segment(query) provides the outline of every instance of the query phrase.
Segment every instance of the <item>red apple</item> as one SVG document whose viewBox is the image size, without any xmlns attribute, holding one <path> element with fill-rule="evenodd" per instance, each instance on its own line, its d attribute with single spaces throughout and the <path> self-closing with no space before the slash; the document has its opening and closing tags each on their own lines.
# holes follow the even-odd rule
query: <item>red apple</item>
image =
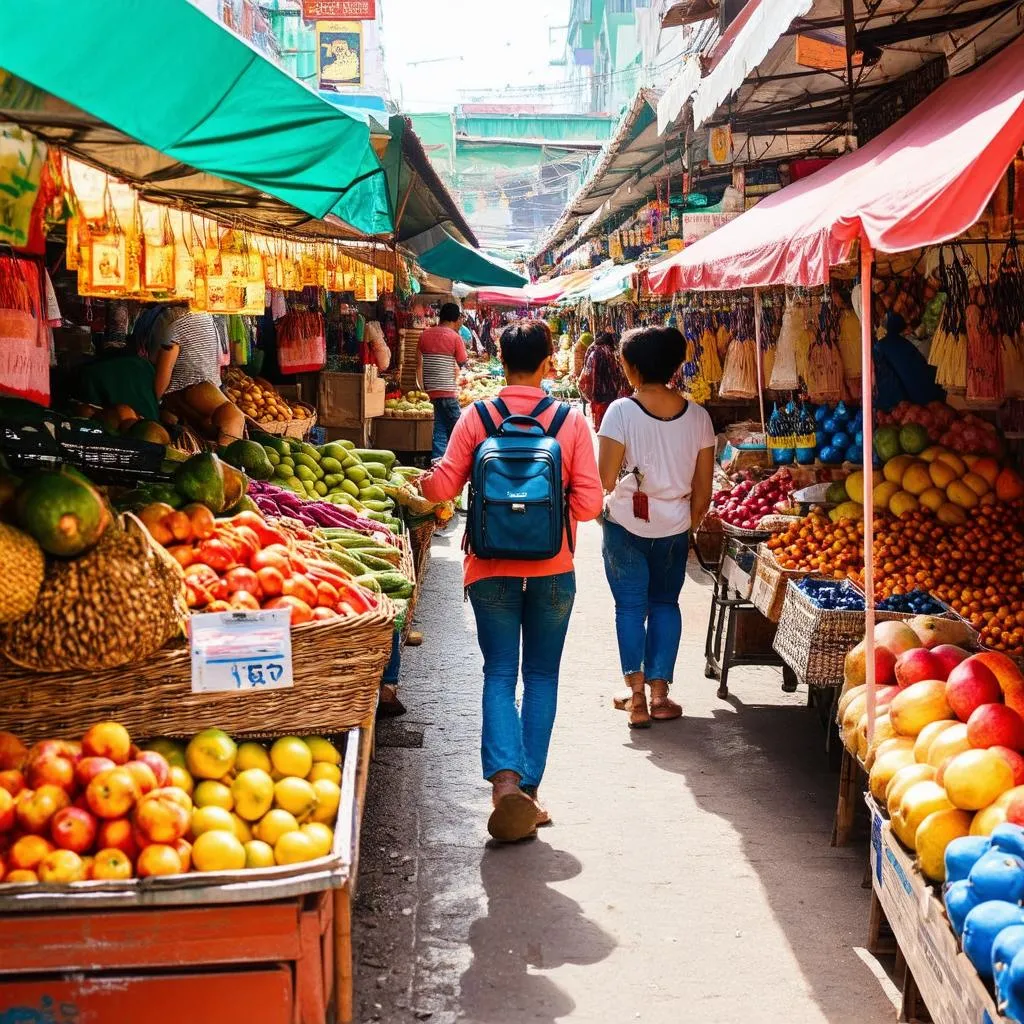
<svg viewBox="0 0 1024 1024">
<path fill-rule="evenodd" d="M 173 790 L 169 788 L 156 790 L 145 796 L 138 804 L 133 815 L 133 820 L 136 827 L 150 842 L 172 844 L 186 835 L 191 823 L 191 810 L 185 807 Z"/>
<path fill-rule="evenodd" d="M 119 765 L 125 764 L 129 759 L 131 748 L 131 739 L 126 729 L 119 722 L 105 721 L 94 725 L 82 736 L 82 750 L 85 755 L 107 757 Z"/>
<path fill-rule="evenodd" d="M 94 777 L 102 772 L 116 767 L 115 763 L 107 757 L 89 756 L 79 761 L 75 770 L 76 781 L 83 788 L 87 787 Z"/>
<path fill-rule="evenodd" d="M 967 723 L 968 739 L 973 748 L 985 748 L 995 746 L 1006 747 L 1017 751 L 1024 750 L 1024 719 L 1009 707 L 999 703 L 992 703 L 979 706 L 970 716 Z"/>
<path fill-rule="evenodd" d="M 138 786 L 132 773 L 122 766 L 100 773 L 90 783 L 86 791 L 90 808 L 97 817 L 110 819 L 124 817 L 132 808 L 140 795 Z"/>
<path fill-rule="evenodd" d="M 947 679 L 955 667 L 971 656 L 968 652 L 959 647 L 949 644 L 942 644 L 930 650 L 931 655 L 940 661 L 942 674 L 935 678 Z"/>
<path fill-rule="evenodd" d="M 25 832 L 33 834 L 42 835 L 48 832 L 50 821 L 57 812 L 70 805 L 70 799 L 65 789 L 49 784 L 45 784 L 35 790 L 26 790 L 19 794 L 16 804 L 16 813 L 18 825 Z"/>
<path fill-rule="evenodd" d="M 925 648 L 916 648 L 903 652 L 897 659 L 895 665 L 895 674 L 898 685 L 903 688 L 918 682 L 928 680 L 946 680 L 948 673 L 944 673 L 941 661 Z"/>
<path fill-rule="evenodd" d="M 140 752 L 135 759 L 147 765 L 154 774 L 156 781 L 156 788 L 163 788 L 171 785 L 170 774 L 170 766 L 166 759 L 156 751 L 146 750 Z"/>
<path fill-rule="evenodd" d="M 6 833 L 12 830 L 16 822 L 15 803 L 15 799 L 6 789 L 0 789 L 0 833 Z"/>
<path fill-rule="evenodd" d="M 133 830 L 131 821 L 126 818 L 119 818 L 102 821 L 99 826 L 97 844 L 98 848 L 105 849 L 117 849 L 124 853 L 134 862 L 139 852 L 139 848 L 133 837 Z"/>
<path fill-rule="evenodd" d="M 97 822 L 94 816 L 88 812 L 75 807 L 69 807 L 56 812 L 50 824 L 50 832 L 52 840 L 57 847 L 81 854 L 92 848 L 97 834 Z"/>
<path fill-rule="evenodd" d="M 995 675 L 984 666 L 973 659 L 969 659 L 957 665 L 951 672 L 946 683 L 946 701 L 960 720 L 966 722 L 978 707 L 997 703 L 1001 700 L 1002 692 Z"/>
<path fill-rule="evenodd" d="M 158 788 L 155 774 L 148 764 L 138 760 L 126 762 L 124 769 L 131 773 L 142 796 Z"/>
<path fill-rule="evenodd" d="M 44 785 L 55 785 L 70 793 L 74 787 L 76 767 L 72 752 L 64 747 L 60 747 L 46 743 L 37 746 L 41 749 L 33 748 L 25 766 L 26 781 L 29 787 L 34 789 Z"/>
<path fill-rule="evenodd" d="M 12 733 L 0 730 L 0 770 L 21 769 L 29 751 L 19 738 Z"/>
<path fill-rule="evenodd" d="M 1009 765 L 1013 772 L 1014 780 L 1014 787 L 1024 785 L 1024 757 L 1016 751 L 1006 747 L 996 745 L 989 748 L 1000 755 Z"/>
<path fill-rule="evenodd" d="M 1007 822 L 1020 826 L 1024 826 L 1024 797 L 1017 797 L 1009 803 L 1006 809 L 1006 818 Z"/>
<path fill-rule="evenodd" d="M 8 792 L 13 796 L 17 796 L 20 792 L 26 788 L 24 775 L 20 770 L 14 769 L 0 771 L 0 788 Z"/>
</svg>

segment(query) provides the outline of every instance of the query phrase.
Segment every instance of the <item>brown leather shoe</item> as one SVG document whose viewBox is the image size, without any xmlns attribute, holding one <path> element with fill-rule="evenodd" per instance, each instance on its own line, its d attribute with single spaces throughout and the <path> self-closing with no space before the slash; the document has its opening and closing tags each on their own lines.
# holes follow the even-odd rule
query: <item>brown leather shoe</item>
<svg viewBox="0 0 1024 1024">
<path fill-rule="evenodd" d="M 512 843 L 535 836 L 538 820 L 537 808 L 533 799 L 519 788 L 520 778 L 514 771 L 500 771 L 491 779 L 493 790 L 492 795 L 493 809 L 488 822 L 488 832 L 496 840 L 506 843 Z"/>
</svg>

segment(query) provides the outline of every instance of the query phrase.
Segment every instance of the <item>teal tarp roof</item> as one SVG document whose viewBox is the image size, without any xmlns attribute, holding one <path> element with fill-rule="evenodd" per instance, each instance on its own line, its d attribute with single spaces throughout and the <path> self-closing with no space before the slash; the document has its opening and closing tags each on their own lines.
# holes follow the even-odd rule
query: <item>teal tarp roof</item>
<svg viewBox="0 0 1024 1024">
<path fill-rule="evenodd" d="M 527 279 L 491 260 L 483 254 L 449 237 L 416 257 L 419 265 L 430 274 L 476 287 L 516 287 L 529 283 Z"/>
<path fill-rule="evenodd" d="M 123 176 L 136 181 L 151 162 L 129 142 L 134 139 L 184 165 L 271 196 L 320 221 L 331 214 L 363 234 L 390 233 L 392 225 L 384 173 L 372 149 L 368 123 L 332 105 L 282 71 L 238 37 L 183 0 L 33 0 L 5 19 L 0 38 L 0 67 L 130 137 L 122 146 Z M 0 112 L 34 129 L 31 118 L 13 115 L 0 87 Z"/>
</svg>

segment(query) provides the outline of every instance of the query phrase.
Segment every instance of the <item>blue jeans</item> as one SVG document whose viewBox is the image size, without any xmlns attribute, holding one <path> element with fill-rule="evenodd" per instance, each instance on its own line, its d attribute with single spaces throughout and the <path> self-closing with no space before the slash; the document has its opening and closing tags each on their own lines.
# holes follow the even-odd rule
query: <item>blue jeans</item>
<svg viewBox="0 0 1024 1024">
<path fill-rule="evenodd" d="M 390 659 L 382 674 L 382 684 L 387 685 L 397 685 L 399 680 L 401 661 L 401 637 L 397 629 L 393 634 L 392 650 Z"/>
<path fill-rule="evenodd" d="M 671 682 L 681 638 L 682 623 L 679 602 L 688 554 L 688 533 L 660 538 L 641 538 L 606 517 L 603 521 L 603 556 L 606 574 L 615 602 L 617 639 L 623 676 L 643 671 L 647 679 Z"/>
<path fill-rule="evenodd" d="M 459 419 L 462 411 L 457 399 L 453 398 L 439 398 L 432 401 L 434 412 L 434 419 L 432 443 L 432 459 L 437 460 L 442 458 L 445 454 L 451 433 Z"/>
<path fill-rule="evenodd" d="M 531 578 L 495 577 L 473 582 L 468 591 L 477 622 L 478 641 L 484 660 L 483 711 L 481 754 L 484 778 L 490 779 L 502 769 L 517 772 L 523 787 L 538 787 L 543 777 L 556 711 L 560 662 L 576 591 L 575 574 L 569 573 Z M 522 648 L 523 695 L 520 710 L 516 705 L 516 694 Z"/>
</svg>

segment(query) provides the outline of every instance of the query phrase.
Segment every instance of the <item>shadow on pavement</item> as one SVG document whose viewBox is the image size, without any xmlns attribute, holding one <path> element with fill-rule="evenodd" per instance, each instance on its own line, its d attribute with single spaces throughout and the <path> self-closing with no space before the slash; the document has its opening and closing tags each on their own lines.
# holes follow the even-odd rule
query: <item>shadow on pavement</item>
<svg viewBox="0 0 1024 1024">
<path fill-rule="evenodd" d="M 858 1024 L 872 1018 L 871 1006 L 885 999 L 861 970 L 850 971 L 850 946 L 862 946 L 867 934 L 868 893 L 862 901 L 829 897 L 861 875 L 852 866 L 867 860 L 862 846 L 836 850 L 828 845 L 839 777 L 829 771 L 817 711 L 794 705 L 747 705 L 734 695 L 708 718 L 682 719 L 629 735 L 626 744 L 646 753 L 650 762 L 665 771 L 681 775 L 701 810 L 727 821 L 741 839 L 745 858 L 758 877 L 773 914 L 800 965 L 804 980 L 829 1024 Z"/>
<path fill-rule="evenodd" d="M 617 945 L 611 936 L 583 915 L 580 905 L 550 886 L 554 883 L 566 881 L 579 875 L 583 867 L 577 858 L 540 840 L 519 845 L 486 849 L 479 865 L 487 911 L 469 926 L 469 944 L 474 958 L 460 980 L 461 1017 L 468 1024 L 521 1024 L 525 1021 L 548 1024 L 568 1018 L 575 1008 L 575 1002 L 554 982 L 538 973 L 568 964 L 587 966 L 599 963 L 610 955 Z"/>
</svg>

